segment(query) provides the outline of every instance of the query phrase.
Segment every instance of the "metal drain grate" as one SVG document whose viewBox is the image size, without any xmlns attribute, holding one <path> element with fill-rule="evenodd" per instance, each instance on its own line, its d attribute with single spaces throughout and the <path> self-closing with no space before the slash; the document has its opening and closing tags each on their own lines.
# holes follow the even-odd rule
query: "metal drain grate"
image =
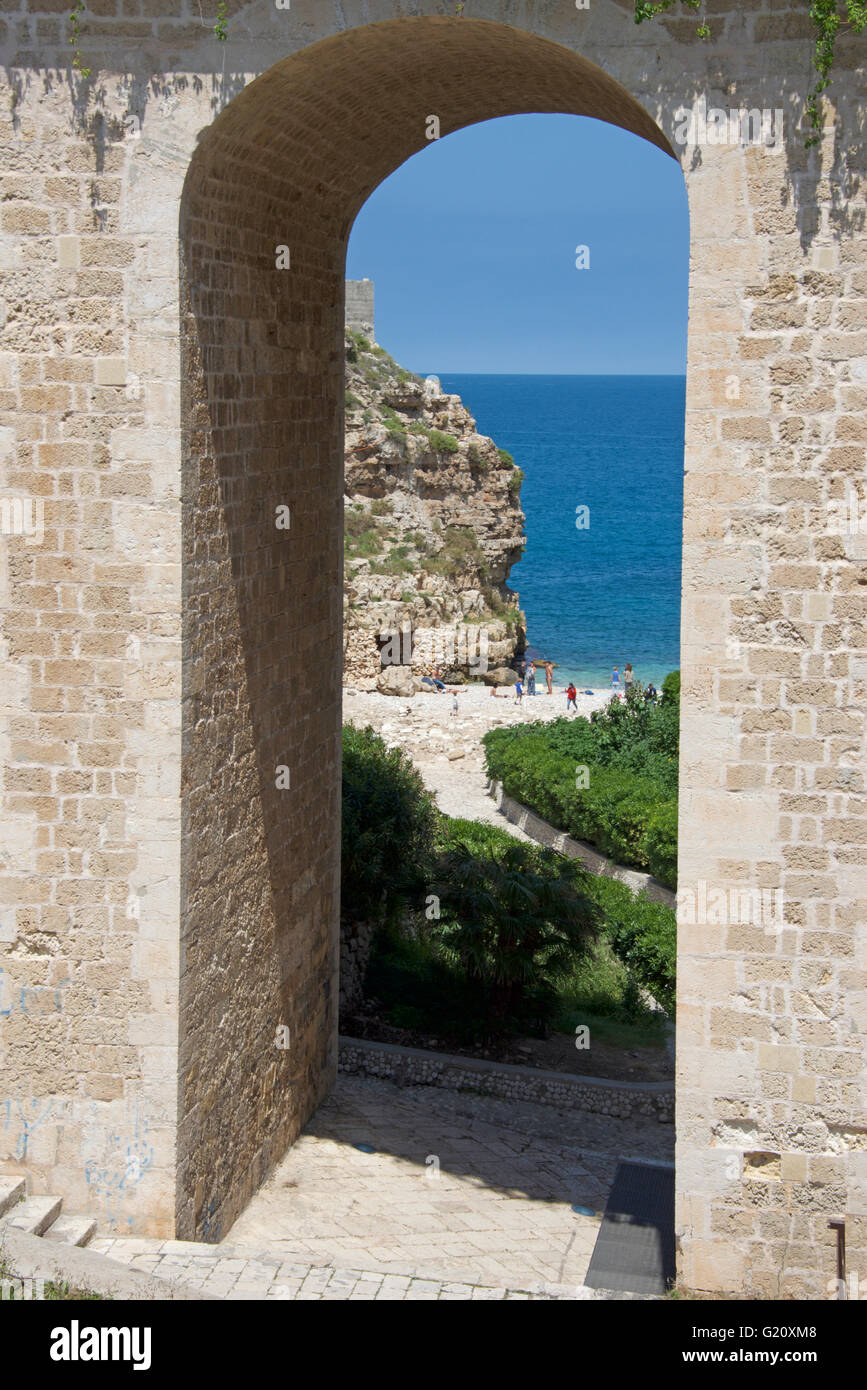
<svg viewBox="0 0 867 1390">
<path fill-rule="evenodd" d="M 674 1202 L 674 1166 L 668 1165 L 621 1161 L 618 1166 L 584 1284 L 595 1288 L 649 1295 L 663 1295 L 675 1275 Z"/>
</svg>

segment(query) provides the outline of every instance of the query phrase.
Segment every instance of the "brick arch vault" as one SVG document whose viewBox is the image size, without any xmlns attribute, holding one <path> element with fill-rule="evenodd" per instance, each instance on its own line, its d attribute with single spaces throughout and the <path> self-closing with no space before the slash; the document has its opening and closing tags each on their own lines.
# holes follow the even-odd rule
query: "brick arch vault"
<svg viewBox="0 0 867 1390">
<path fill-rule="evenodd" d="M 711 18 L 712 43 L 694 41 L 690 20 L 634 26 L 629 3 L 471 0 L 462 18 L 432 0 L 230 5 L 227 43 L 148 0 L 134 21 L 108 0 L 82 31 L 82 56 L 97 76 L 64 80 L 69 48 L 56 16 L 20 0 L 18 20 L 0 27 L 0 56 L 13 98 L 1 132 L 14 157 L 0 218 L 0 270 L 11 287 L 0 338 L 0 465 L 3 487 L 39 498 L 44 534 L 3 538 L 3 893 L 0 926 L 0 1165 L 98 1215 L 105 1228 L 218 1240 L 334 1082 L 336 1058 L 342 498 L 343 284 L 346 243 L 355 214 L 378 183 L 425 143 L 426 117 L 438 114 L 443 133 L 491 117 L 529 111 L 585 114 L 628 128 L 681 160 L 690 201 L 691 245 L 683 584 L 680 881 L 701 912 L 710 890 L 777 893 L 767 921 L 718 907 L 679 929 L 677 1225 L 682 1279 L 698 1288 L 823 1296 L 835 1262 L 828 1217 L 844 1216 L 853 1267 L 866 1249 L 864 700 L 867 693 L 863 538 L 827 520 L 864 477 L 867 370 L 862 179 L 863 74 L 846 43 L 834 89 L 838 123 L 809 157 L 797 128 L 808 68 L 801 12 L 741 2 Z M 681 143 L 682 107 L 779 109 L 771 147 Z"/>
</svg>

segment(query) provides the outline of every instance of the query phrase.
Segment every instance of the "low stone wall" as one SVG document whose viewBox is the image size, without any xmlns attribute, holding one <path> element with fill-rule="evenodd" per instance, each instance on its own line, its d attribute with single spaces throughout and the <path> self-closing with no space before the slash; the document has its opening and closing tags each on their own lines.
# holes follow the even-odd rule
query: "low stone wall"
<svg viewBox="0 0 867 1390">
<path fill-rule="evenodd" d="M 661 1123 L 672 1123 L 674 1116 L 674 1087 L 670 1082 L 619 1082 L 397 1046 L 341 1036 L 339 1040 L 338 1069 L 343 1072 L 387 1080 L 402 1086 L 427 1085 L 458 1091 L 466 1091 L 511 1100 L 527 1101 L 621 1118 L 654 1117 Z"/>
<path fill-rule="evenodd" d="M 375 924 L 370 921 L 348 921 L 341 918 L 340 929 L 339 1004 L 340 1011 L 353 1007 L 362 996 L 364 981 L 375 931 Z"/>
<path fill-rule="evenodd" d="M 580 860 L 590 872 L 622 881 L 636 892 L 644 889 L 651 900 L 662 903 L 674 910 L 676 906 L 676 894 L 649 874 L 621 866 L 585 842 L 576 840 L 551 825 L 525 806 L 504 794 L 501 782 L 489 781 L 488 792 L 505 818 L 539 843 L 554 849 L 568 857 Z"/>
</svg>

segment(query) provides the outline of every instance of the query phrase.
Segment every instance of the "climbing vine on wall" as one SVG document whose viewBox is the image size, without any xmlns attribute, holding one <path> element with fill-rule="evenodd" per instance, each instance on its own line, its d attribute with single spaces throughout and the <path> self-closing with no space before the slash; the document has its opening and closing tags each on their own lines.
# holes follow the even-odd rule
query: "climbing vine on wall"
<svg viewBox="0 0 867 1390">
<path fill-rule="evenodd" d="M 841 29 L 860 34 L 867 26 L 867 0 L 811 0 L 809 11 L 816 33 L 813 57 L 813 66 L 817 75 L 816 82 L 806 99 L 805 112 L 810 132 L 805 142 L 808 148 L 819 143 L 822 126 L 820 99 L 822 94 L 830 85 L 837 36 Z M 641 23 L 673 9 L 679 4 L 694 12 L 701 10 L 704 0 L 634 0 L 635 23 Z M 83 65 L 80 43 L 80 21 L 85 9 L 84 0 L 77 0 L 69 16 L 70 43 L 74 50 L 73 67 L 86 79 L 92 71 Z M 216 22 L 212 31 L 219 42 L 228 40 L 226 0 L 218 0 Z M 702 39 L 710 38 L 711 30 L 706 20 L 700 19 L 695 30 Z M 456 0 L 455 14 L 461 18 L 465 9 L 464 0 Z"/>
<path fill-rule="evenodd" d="M 841 29 L 861 34 L 867 24 L 867 0 L 813 0 L 809 5 L 809 13 L 815 29 L 815 44 L 812 63 L 818 78 L 806 99 L 805 110 L 810 133 L 805 141 L 807 149 L 819 143 L 822 124 L 820 102 L 821 94 L 830 86 L 830 74 L 834 59 L 836 39 Z M 672 9 L 679 3 L 693 11 L 699 10 L 704 0 L 635 0 L 635 22 L 639 23 Z M 696 33 L 703 39 L 710 37 L 710 29 L 705 20 L 697 25 Z"/>
<path fill-rule="evenodd" d="M 89 78 L 91 70 L 83 66 L 80 44 L 80 17 L 84 9 L 83 0 L 78 0 L 69 17 L 70 44 L 74 47 L 73 65 L 83 78 Z"/>
</svg>

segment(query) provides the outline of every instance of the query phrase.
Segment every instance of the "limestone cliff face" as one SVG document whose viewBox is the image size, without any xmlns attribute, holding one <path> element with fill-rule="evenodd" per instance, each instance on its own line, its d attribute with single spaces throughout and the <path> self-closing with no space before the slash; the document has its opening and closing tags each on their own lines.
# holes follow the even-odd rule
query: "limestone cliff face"
<svg viewBox="0 0 867 1390">
<path fill-rule="evenodd" d="M 521 471 L 492 440 L 476 432 L 475 422 L 457 396 L 443 394 L 435 378 L 423 381 L 400 368 L 383 349 L 347 329 L 346 344 L 344 654 L 346 683 L 404 694 L 418 687 L 421 673 L 438 662 L 452 679 L 488 677 L 523 648 L 525 622 L 516 595 L 506 584 L 511 566 L 521 558 L 525 538 L 520 496 Z"/>
</svg>

